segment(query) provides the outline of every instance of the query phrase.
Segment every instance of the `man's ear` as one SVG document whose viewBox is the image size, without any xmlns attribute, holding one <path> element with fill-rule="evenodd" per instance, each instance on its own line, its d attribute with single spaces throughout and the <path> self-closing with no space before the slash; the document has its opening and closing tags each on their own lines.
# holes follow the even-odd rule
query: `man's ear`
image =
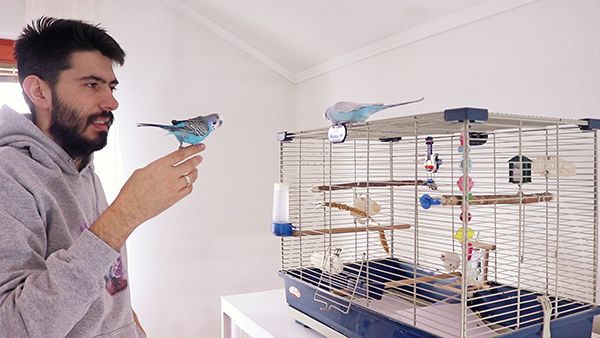
<svg viewBox="0 0 600 338">
<path fill-rule="evenodd" d="M 32 102 L 36 110 L 49 110 L 52 105 L 52 97 L 50 87 L 46 82 L 37 76 L 33 75 L 28 75 L 23 81 L 22 87 L 24 92 Z"/>
</svg>

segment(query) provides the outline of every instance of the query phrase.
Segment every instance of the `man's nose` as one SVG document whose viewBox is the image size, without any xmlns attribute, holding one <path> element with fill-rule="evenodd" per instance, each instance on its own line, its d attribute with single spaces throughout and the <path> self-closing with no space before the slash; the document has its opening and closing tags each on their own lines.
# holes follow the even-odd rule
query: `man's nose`
<svg viewBox="0 0 600 338">
<path fill-rule="evenodd" d="M 100 108 L 104 111 L 112 111 L 117 109 L 119 105 L 119 104 L 115 97 L 114 96 L 113 92 L 109 90 L 107 94 L 104 96 L 102 101 L 100 105 Z"/>
</svg>

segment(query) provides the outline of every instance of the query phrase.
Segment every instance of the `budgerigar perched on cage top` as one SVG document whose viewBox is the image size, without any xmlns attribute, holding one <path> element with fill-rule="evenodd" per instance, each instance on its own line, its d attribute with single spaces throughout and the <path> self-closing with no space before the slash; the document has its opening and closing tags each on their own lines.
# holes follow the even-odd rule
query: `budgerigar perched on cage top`
<svg viewBox="0 0 600 338">
<path fill-rule="evenodd" d="M 422 101 L 424 98 L 419 98 L 421 99 L 394 104 L 387 105 L 380 103 L 375 103 L 371 104 L 348 102 L 338 102 L 325 110 L 325 116 L 333 125 L 340 124 L 362 122 L 366 121 L 371 115 L 384 109 L 390 108 Z"/>
</svg>

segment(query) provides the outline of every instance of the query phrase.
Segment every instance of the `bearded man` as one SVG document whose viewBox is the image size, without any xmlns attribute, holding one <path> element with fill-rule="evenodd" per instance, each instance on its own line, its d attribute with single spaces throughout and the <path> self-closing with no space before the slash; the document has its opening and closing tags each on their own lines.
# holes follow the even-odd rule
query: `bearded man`
<svg viewBox="0 0 600 338">
<path fill-rule="evenodd" d="M 113 71 L 113 64 L 124 65 L 125 54 L 117 42 L 101 28 L 79 21 L 43 17 L 26 27 L 16 42 L 15 49 L 20 84 L 31 112 L 29 116 L 21 115 L 4 105 L 0 110 L 0 337 L 145 337 L 144 333 L 131 307 L 127 270 L 125 241 L 135 228 L 168 208 L 189 194 L 198 175 L 197 167 L 203 158 L 196 154 L 204 149 L 204 145 L 185 147 L 165 156 L 134 172 L 125 184 L 114 202 L 109 206 L 93 166 L 93 153 L 105 146 L 118 104 L 113 94 L 118 82 Z"/>
</svg>

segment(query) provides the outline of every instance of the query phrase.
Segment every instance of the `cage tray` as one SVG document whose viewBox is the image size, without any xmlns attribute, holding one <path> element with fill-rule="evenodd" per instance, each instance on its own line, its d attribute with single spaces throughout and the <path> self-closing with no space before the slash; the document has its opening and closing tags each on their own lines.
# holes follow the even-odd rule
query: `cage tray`
<svg viewBox="0 0 600 338">
<path fill-rule="evenodd" d="M 414 283 L 386 289 L 386 281 L 408 279 L 430 275 L 434 273 L 397 259 L 388 258 L 365 262 L 361 274 L 361 263 L 345 264 L 344 271 L 336 275 L 322 274 L 320 269 L 314 267 L 283 271 L 279 273 L 284 280 L 286 289 L 286 298 L 288 305 L 349 337 L 393 337 L 446 337 L 423 328 L 416 327 L 385 315 L 371 308 L 364 306 L 367 302 L 357 300 L 367 297 L 375 301 L 382 299 L 384 291 L 391 290 L 413 294 L 420 300 L 432 304 L 459 304 L 461 295 L 435 285 L 451 284 L 455 286 L 453 279 L 439 279 L 435 284 L 427 283 Z M 476 291 L 468 304 L 471 310 L 484 313 L 491 318 L 488 322 L 496 328 L 514 326 L 517 322 L 509 315 L 517 309 L 517 289 L 509 286 L 494 284 L 492 289 Z M 580 303 L 571 303 L 566 300 L 559 300 L 559 306 L 561 310 L 559 316 L 551 322 L 552 335 L 556 337 L 590 337 L 591 333 L 593 317 L 600 312 L 600 308 L 582 307 Z M 496 335 L 500 337 L 542 337 L 542 319 L 541 305 L 522 310 L 528 313 L 525 322 L 517 330 L 501 329 Z M 540 294 L 520 289 L 520 302 L 535 300 Z M 324 310 L 323 302 L 314 301 L 316 292 L 318 296 L 327 295 L 325 300 L 337 306 L 338 310 L 331 308 Z M 344 288 L 346 292 L 338 292 Z"/>
</svg>

